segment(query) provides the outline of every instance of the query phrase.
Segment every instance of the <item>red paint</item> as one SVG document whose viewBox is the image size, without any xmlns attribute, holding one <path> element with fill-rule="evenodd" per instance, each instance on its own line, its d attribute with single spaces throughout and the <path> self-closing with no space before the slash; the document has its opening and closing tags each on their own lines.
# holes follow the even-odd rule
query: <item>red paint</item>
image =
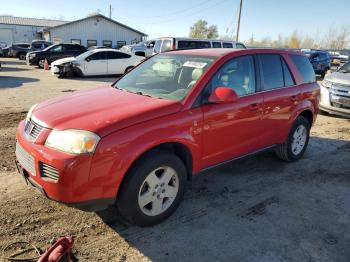
<svg viewBox="0 0 350 262">
<path fill-rule="evenodd" d="M 146 97 L 106 87 L 80 92 L 46 101 L 38 105 L 33 112 L 33 116 L 47 124 L 48 128 L 43 131 L 35 143 L 29 142 L 24 136 L 24 121 L 19 124 L 16 137 L 22 147 L 34 157 L 36 162 L 41 161 L 59 169 L 60 177 L 58 183 L 46 182 L 39 177 L 38 163 L 36 167 L 36 176 L 30 175 L 32 179 L 42 186 L 50 198 L 67 203 L 80 202 L 103 198 L 115 198 L 121 183 L 130 166 L 146 151 L 163 143 L 178 143 L 184 145 L 192 154 L 192 173 L 196 174 L 203 169 L 227 160 L 276 144 L 283 143 L 293 122 L 299 114 L 306 110 L 312 112 L 314 121 L 318 111 L 319 88 L 316 83 L 302 84 L 301 77 L 288 55 L 288 51 L 257 49 L 234 50 L 230 49 L 201 49 L 177 51 L 175 52 L 181 54 L 215 56 L 216 59 L 182 102 Z M 242 54 L 278 53 L 282 55 L 289 66 L 296 81 L 296 86 L 261 92 L 238 98 L 236 94 L 221 88 L 211 97 L 214 101 L 226 101 L 225 103 L 209 104 L 192 107 L 198 96 L 206 84 L 220 67 L 229 60 Z M 43 146 L 50 131 L 50 127 L 60 130 L 69 128 L 93 131 L 102 138 L 93 154 L 75 155 L 61 152 Z"/>
</svg>

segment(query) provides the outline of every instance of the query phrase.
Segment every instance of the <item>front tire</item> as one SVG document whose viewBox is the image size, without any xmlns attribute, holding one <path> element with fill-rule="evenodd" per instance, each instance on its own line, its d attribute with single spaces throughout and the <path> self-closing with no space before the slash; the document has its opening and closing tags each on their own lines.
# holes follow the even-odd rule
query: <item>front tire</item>
<svg viewBox="0 0 350 262">
<path fill-rule="evenodd" d="M 166 219 L 176 210 L 184 195 L 186 184 L 186 169 L 182 161 L 175 155 L 171 153 L 157 150 L 146 154 L 139 160 L 135 164 L 128 173 L 121 187 L 117 201 L 117 205 L 121 215 L 134 224 L 142 227 L 155 225 Z"/>
<path fill-rule="evenodd" d="M 289 133 L 287 140 L 282 144 L 277 147 L 276 152 L 277 156 L 281 159 L 287 162 L 291 162 L 299 160 L 305 152 L 308 144 L 310 132 L 311 125 L 307 119 L 303 116 L 299 116 L 294 123 Z"/>
<path fill-rule="evenodd" d="M 40 59 L 38 62 L 38 67 L 40 68 L 44 68 L 45 63 L 45 59 Z"/>
</svg>

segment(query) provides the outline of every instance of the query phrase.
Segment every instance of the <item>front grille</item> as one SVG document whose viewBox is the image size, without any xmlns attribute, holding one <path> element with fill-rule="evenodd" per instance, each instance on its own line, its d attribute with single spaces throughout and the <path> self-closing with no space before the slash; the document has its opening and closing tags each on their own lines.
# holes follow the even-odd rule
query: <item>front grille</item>
<svg viewBox="0 0 350 262">
<path fill-rule="evenodd" d="M 59 177 L 59 173 L 58 169 L 54 167 L 44 163 L 40 162 L 39 164 L 40 174 L 41 178 L 53 181 L 58 181 Z"/>
<path fill-rule="evenodd" d="M 35 161 L 33 156 L 26 152 L 18 142 L 16 142 L 16 157 L 19 163 L 24 169 L 30 173 L 35 176 Z"/>
<path fill-rule="evenodd" d="M 34 141 L 39 135 L 43 128 L 43 127 L 38 124 L 31 119 L 29 119 L 25 126 L 25 133 L 30 140 Z"/>
</svg>

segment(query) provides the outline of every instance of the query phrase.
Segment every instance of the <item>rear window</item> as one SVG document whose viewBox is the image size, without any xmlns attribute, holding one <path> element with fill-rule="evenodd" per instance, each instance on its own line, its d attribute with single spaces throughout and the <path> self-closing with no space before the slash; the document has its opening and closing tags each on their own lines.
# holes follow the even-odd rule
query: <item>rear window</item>
<svg viewBox="0 0 350 262">
<path fill-rule="evenodd" d="M 207 48 L 211 48 L 210 42 L 204 41 L 195 41 L 181 40 L 179 41 L 178 42 L 178 49 L 196 49 Z"/>
<path fill-rule="evenodd" d="M 171 48 L 171 40 L 165 40 L 164 39 L 163 44 L 161 48 L 161 52 L 165 52 L 170 50 Z"/>
<path fill-rule="evenodd" d="M 306 56 L 296 55 L 289 55 L 296 66 L 303 79 L 303 82 L 306 83 L 311 83 L 316 81 L 315 74 L 312 66 L 309 60 Z"/>
<path fill-rule="evenodd" d="M 284 77 L 280 55 L 274 54 L 261 54 L 263 55 L 259 55 L 260 59 L 260 64 L 262 76 L 263 88 L 265 90 L 269 90 L 282 87 L 284 86 Z"/>
</svg>

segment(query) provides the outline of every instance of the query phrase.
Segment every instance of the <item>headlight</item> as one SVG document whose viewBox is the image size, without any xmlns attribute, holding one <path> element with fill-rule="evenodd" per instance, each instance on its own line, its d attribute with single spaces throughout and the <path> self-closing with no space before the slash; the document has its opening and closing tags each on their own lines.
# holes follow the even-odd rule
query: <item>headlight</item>
<svg viewBox="0 0 350 262">
<path fill-rule="evenodd" d="M 34 104 L 29 110 L 26 117 L 25 122 L 27 123 L 31 117 L 32 115 L 33 110 L 34 110 L 37 105 L 38 104 Z"/>
<path fill-rule="evenodd" d="M 29 57 L 34 58 L 36 56 L 35 52 L 34 54 L 30 54 Z"/>
<path fill-rule="evenodd" d="M 63 130 L 62 131 L 52 130 L 47 139 L 45 143 L 46 146 L 66 152 L 75 154 L 90 153 L 94 151 L 100 139 L 100 137 L 92 132 L 88 131 L 71 129 Z"/>
<path fill-rule="evenodd" d="M 325 80 L 324 80 L 321 82 L 322 86 L 323 86 L 327 88 L 331 88 L 332 86 L 332 82 Z"/>
</svg>

